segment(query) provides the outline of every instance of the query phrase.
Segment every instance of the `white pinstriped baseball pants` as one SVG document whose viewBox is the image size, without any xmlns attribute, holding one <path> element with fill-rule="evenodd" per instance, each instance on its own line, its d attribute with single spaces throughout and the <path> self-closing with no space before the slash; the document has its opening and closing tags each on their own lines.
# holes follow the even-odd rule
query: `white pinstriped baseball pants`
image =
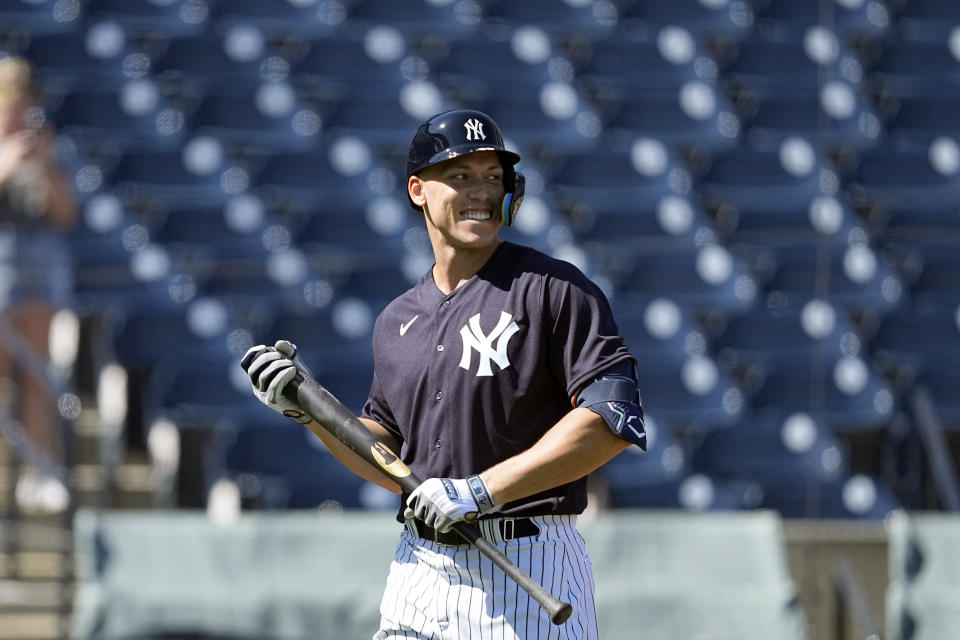
<svg viewBox="0 0 960 640">
<path fill-rule="evenodd" d="M 422 640 L 598 640 L 592 570 L 582 537 L 575 528 L 576 515 L 531 517 L 540 529 L 539 536 L 503 541 L 495 520 L 480 520 L 483 535 L 550 592 L 573 606 L 573 613 L 563 625 L 554 625 L 536 602 L 472 545 L 448 546 L 421 539 L 404 529 L 391 566 L 380 608 L 381 616 L 380 628 L 372 640 L 417 639 Z"/>
</svg>

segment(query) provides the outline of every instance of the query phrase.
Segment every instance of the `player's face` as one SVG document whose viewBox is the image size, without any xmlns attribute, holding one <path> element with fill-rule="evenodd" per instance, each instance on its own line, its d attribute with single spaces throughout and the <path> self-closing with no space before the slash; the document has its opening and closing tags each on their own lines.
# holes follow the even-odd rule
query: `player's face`
<svg viewBox="0 0 960 640">
<path fill-rule="evenodd" d="M 495 151 L 484 151 L 472 153 L 428 167 L 418 176 L 412 176 L 408 185 L 411 198 L 415 203 L 425 208 L 428 230 L 435 245 L 439 242 L 455 249 L 478 249 L 487 247 L 497 240 L 497 234 L 502 223 L 500 219 L 500 204 L 505 192 L 503 182 L 503 169 Z"/>
</svg>

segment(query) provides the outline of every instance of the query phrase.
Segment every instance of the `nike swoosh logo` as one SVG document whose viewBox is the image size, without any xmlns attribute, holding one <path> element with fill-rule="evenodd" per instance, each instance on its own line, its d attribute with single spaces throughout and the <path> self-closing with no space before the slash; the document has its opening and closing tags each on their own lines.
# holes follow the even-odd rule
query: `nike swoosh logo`
<svg viewBox="0 0 960 640">
<path fill-rule="evenodd" d="M 419 315 L 415 315 L 412 319 L 405 323 L 401 324 L 400 329 L 400 335 L 403 336 L 407 331 L 412 324 L 418 319 Z"/>
</svg>

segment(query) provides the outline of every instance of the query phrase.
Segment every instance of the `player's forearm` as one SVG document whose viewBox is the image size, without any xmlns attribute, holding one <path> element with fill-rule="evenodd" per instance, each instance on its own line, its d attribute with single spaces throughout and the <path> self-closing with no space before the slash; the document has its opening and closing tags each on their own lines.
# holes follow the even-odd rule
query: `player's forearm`
<svg viewBox="0 0 960 640">
<path fill-rule="evenodd" d="M 601 417 L 588 409 L 578 408 L 568 413 L 531 448 L 496 465 L 481 474 L 492 494 L 495 502 L 499 504 L 529 496 L 578 479 L 597 469 L 631 445 L 612 433 Z"/>
<path fill-rule="evenodd" d="M 383 472 L 364 460 L 345 444 L 316 422 L 311 422 L 306 425 L 325 445 L 336 458 L 355 474 L 394 493 L 401 493 L 400 487 L 385 476 Z M 365 418 L 360 418 L 361 422 L 394 452 L 398 454 L 400 444 L 376 422 Z"/>
</svg>

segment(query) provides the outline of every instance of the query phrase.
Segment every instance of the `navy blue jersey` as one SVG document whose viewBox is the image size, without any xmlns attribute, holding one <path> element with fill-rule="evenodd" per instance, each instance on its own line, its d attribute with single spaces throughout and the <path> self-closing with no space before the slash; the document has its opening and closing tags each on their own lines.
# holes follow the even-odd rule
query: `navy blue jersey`
<svg viewBox="0 0 960 640">
<path fill-rule="evenodd" d="M 374 374 L 371 393 L 361 415 L 378 421 L 402 443 L 400 457 L 420 477 L 467 477 L 529 448 L 571 408 L 571 397 L 597 374 L 615 364 L 633 359 L 619 334 L 608 303 L 601 291 L 576 267 L 532 249 L 503 241 L 485 266 L 450 295 L 444 295 L 428 272 L 414 287 L 389 304 L 376 321 L 373 338 Z M 586 505 L 586 478 L 496 508 L 487 515 L 532 515 L 581 513 Z"/>
</svg>

